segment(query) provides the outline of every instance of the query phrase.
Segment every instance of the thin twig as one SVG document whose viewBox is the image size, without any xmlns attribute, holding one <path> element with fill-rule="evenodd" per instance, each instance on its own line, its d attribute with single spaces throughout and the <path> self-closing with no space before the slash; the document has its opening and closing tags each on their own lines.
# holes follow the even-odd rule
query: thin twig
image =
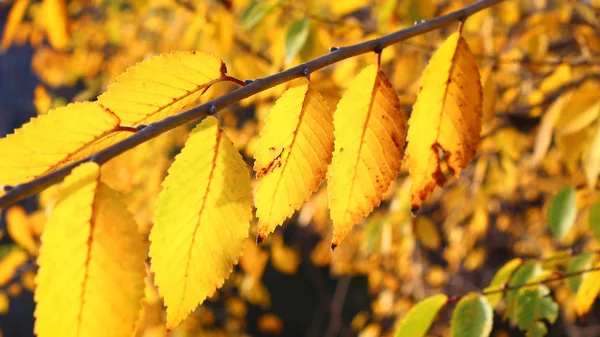
<svg viewBox="0 0 600 337">
<path fill-rule="evenodd" d="M 0 208 L 4 208 L 34 194 L 38 193 L 50 186 L 61 181 L 76 167 L 85 162 L 93 161 L 100 165 L 136 146 L 156 137 L 174 128 L 192 121 L 200 120 L 205 117 L 244 99 L 278 85 L 306 75 L 307 71 L 311 73 L 330 65 L 349 58 L 372 52 L 381 45 L 382 49 L 410 38 L 446 26 L 502 1 L 504 0 L 480 0 L 459 10 L 450 13 L 380 37 L 360 43 L 340 48 L 330 53 L 277 73 L 257 80 L 206 103 L 178 114 L 148 125 L 146 128 L 119 142 L 95 154 L 72 163 L 61 168 L 27 182 L 14 187 L 11 191 L 0 197 Z"/>
</svg>

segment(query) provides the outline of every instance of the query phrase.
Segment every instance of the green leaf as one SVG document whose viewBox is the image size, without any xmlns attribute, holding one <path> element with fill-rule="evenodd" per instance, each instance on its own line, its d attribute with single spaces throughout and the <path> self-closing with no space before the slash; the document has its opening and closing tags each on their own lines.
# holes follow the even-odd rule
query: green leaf
<svg viewBox="0 0 600 337">
<path fill-rule="evenodd" d="M 309 22 L 308 18 L 304 18 L 294 22 L 291 25 L 286 33 L 285 40 L 285 46 L 286 62 L 291 61 L 295 57 L 305 44 L 308 38 L 309 34 Z"/>
<path fill-rule="evenodd" d="M 451 321 L 452 336 L 469 337 L 487 337 L 491 333 L 493 321 L 493 310 L 486 298 L 486 297 L 476 293 L 470 293 L 462 298 L 458 303 L 454 311 Z"/>
<path fill-rule="evenodd" d="M 561 240 L 573 224 L 576 217 L 576 190 L 572 187 L 566 187 L 559 192 L 552 200 L 548 212 L 548 217 L 550 225 L 550 229 L 554 237 Z"/>
<path fill-rule="evenodd" d="M 278 5 L 270 1 L 258 0 L 253 0 L 250 4 L 243 12 L 241 16 L 242 25 L 245 30 L 250 30 L 253 28 L 266 16 Z"/>
<path fill-rule="evenodd" d="M 528 261 L 522 265 L 522 267 L 518 268 L 511 279 L 509 283 L 509 287 L 513 287 L 525 284 L 531 279 L 540 275 L 543 271 L 541 266 L 539 262 L 535 261 Z M 514 321 L 514 316 L 516 312 L 514 309 L 516 305 L 516 299 L 519 292 L 518 290 L 511 290 L 506 292 L 506 299 L 505 297 L 506 309 L 505 316 L 511 317 Z"/>
<path fill-rule="evenodd" d="M 549 295 L 550 293 L 548 287 L 542 285 L 536 288 L 525 288 L 520 291 L 517 302 L 516 315 L 516 322 L 520 330 L 527 331 L 527 336 L 544 336 L 547 332 L 545 325 L 541 321 L 545 319 L 551 324 L 555 322 L 558 315 L 558 306 Z"/>
<path fill-rule="evenodd" d="M 515 258 L 508 262 L 500 268 L 493 278 L 489 285 L 485 290 L 485 292 L 493 291 L 503 289 L 517 268 L 523 264 L 523 260 L 519 258 Z M 486 296 L 488 301 L 493 309 L 494 308 L 497 307 L 502 297 L 502 292 L 495 292 L 497 293 L 490 294 Z"/>
<path fill-rule="evenodd" d="M 421 337 L 425 335 L 433 322 L 439 311 L 447 302 L 447 296 L 444 294 L 439 294 L 430 297 L 416 304 L 403 318 L 398 329 L 395 331 L 395 337 L 402 337 L 406 336 L 417 337 Z"/>
<path fill-rule="evenodd" d="M 566 270 L 566 274 L 574 273 L 591 268 L 593 258 L 594 254 L 590 252 L 586 253 L 583 253 L 572 259 Z M 579 275 L 566 278 L 565 280 L 571 291 L 576 293 L 580 285 L 583 277 Z"/>
<path fill-rule="evenodd" d="M 590 210 L 588 223 L 589 227 L 593 234 L 596 240 L 600 241 L 600 201 L 597 202 L 591 206 Z"/>
</svg>

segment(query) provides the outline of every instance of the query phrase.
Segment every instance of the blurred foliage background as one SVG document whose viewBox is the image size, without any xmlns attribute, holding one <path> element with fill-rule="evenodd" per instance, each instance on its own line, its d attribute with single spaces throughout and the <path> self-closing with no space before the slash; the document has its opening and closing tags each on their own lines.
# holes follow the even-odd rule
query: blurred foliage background
<svg viewBox="0 0 600 337">
<path fill-rule="evenodd" d="M 589 226 L 589 208 L 598 201 L 600 82 L 600 2 L 596 0 L 509 0 L 468 18 L 462 32 L 479 61 L 484 89 L 484 128 L 477 158 L 460 178 L 451 178 L 446 188 L 437 190 L 416 218 L 411 216 L 408 197 L 410 183 L 404 170 L 388 192 L 381 206 L 354 229 L 333 254 L 330 249 L 331 229 L 325 188 L 321 188 L 298 213 L 260 247 L 249 241 L 242 259 L 225 286 L 170 335 L 175 336 L 224 335 L 281 336 L 391 336 L 397 320 L 422 298 L 441 292 L 455 297 L 485 288 L 499 268 L 515 257 L 544 261 L 544 271 L 565 271 L 573 257 L 587 251 L 594 259 L 600 247 Z M 243 80 L 262 77 L 323 54 L 331 47 L 357 43 L 460 8 L 471 1 L 419 0 L 276 1 L 224 0 L 41 0 L 17 0 L 0 2 L 2 49 L 0 56 L 0 136 L 8 133 L 33 116 L 69 102 L 94 98 L 128 67 L 152 55 L 178 50 L 196 50 L 212 53 L 225 61 L 229 74 Z M 32 336 L 35 260 L 41 231 L 56 189 L 52 188 L 2 213 L 0 228 L 0 330 L 4 336 Z M 190 125 L 173 130 L 109 162 L 102 169 L 111 172 L 109 185 L 123 194 L 143 233 L 149 233 L 154 201 L 171 160 L 184 144 Z M 382 64 L 408 114 L 418 92 L 420 75 L 433 51 L 455 26 L 416 37 L 384 50 Z M 265 115 L 287 86 L 282 84 L 218 113 L 223 126 L 250 165 Z M 600 334 L 600 306 L 581 318 L 574 313 L 574 292 L 566 284 L 551 285 L 553 299 L 561 305 L 558 320 L 548 329 L 550 336 L 595 336 Z M 333 108 L 357 71 L 376 60 L 374 55 L 362 55 L 334 65 L 311 76 L 314 84 Z M 166 336 L 163 304 L 149 278 L 141 318 L 136 331 L 137 336 Z M 572 208 L 576 215 L 561 238 L 551 234 L 547 213 L 552 197 L 569 185 L 577 195 Z M 493 336 L 524 335 L 500 315 L 496 313 Z M 437 336 L 449 334 L 449 312 L 443 311 L 430 333 Z M 203 102 L 232 90 L 233 84 L 218 84 L 201 97 Z"/>
</svg>

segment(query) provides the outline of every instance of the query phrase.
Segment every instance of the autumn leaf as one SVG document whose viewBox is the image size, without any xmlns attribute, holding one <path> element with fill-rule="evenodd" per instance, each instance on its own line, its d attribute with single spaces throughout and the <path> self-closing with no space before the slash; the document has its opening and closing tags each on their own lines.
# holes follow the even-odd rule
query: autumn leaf
<svg viewBox="0 0 600 337">
<path fill-rule="evenodd" d="M 38 251 L 38 245 L 35 241 L 34 236 L 30 222 L 24 210 L 21 206 L 13 206 L 6 211 L 6 216 L 7 230 L 13 241 L 28 251 L 31 255 L 36 255 Z"/>
<path fill-rule="evenodd" d="M 411 336 L 416 337 L 424 337 L 436 317 L 438 312 L 443 306 L 447 304 L 448 297 L 444 294 L 439 294 L 430 297 L 420 302 L 411 308 L 411 310 L 403 317 L 401 322 L 394 335 L 397 337 Z"/>
<path fill-rule="evenodd" d="M 167 308 L 167 329 L 173 329 L 200 303 L 222 285 L 241 255 L 248 234 L 251 217 L 252 195 L 249 174 L 245 163 L 227 136 L 219 127 L 216 117 L 208 117 L 192 131 L 183 150 L 175 159 L 163 184 L 163 190 L 160 195 L 150 236 L 151 243 L 150 247 L 151 267 L 155 275 L 155 282 Z"/>
<path fill-rule="evenodd" d="M 465 168 L 475 155 L 480 137 L 482 109 L 482 89 L 476 61 L 466 42 L 458 33 L 454 33 L 443 43 L 433 56 L 423 73 L 421 80 L 421 87 L 409 121 L 408 142 L 406 151 L 410 176 L 412 181 L 411 192 L 411 203 L 414 213 L 418 210 L 421 204 L 432 192 L 436 186 L 443 186 L 446 180 L 441 168 L 441 160 L 444 159 L 450 171 L 458 176 L 461 170 Z"/>
<path fill-rule="evenodd" d="M 57 50 L 63 50 L 67 48 L 70 39 L 68 29 L 69 19 L 66 0 L 43 0 L 42 5 L 45 26 L 48 36 L 49 41 L 53 48 Z"/>
<path fill-rule="evenodd" d="M 583 279 L 577 291 L 575 299 L 575 309 L 578 315 L 581 316 L 587 313 L 591 309 L 594 302 L 596 298 L 600 292 L 600 271 L 596 270 L 590 272 L 583 275 Z M 600 263 L 595 263 L 594 268 L 600 267 Z"/>
<path fill-rule="evenodd" d="M 108 87 L 107 91 L 98 97 L 99 103 L 117 115 L 122 120 L 122 125 L 135 126 L 142 124 L 148 124 L 178 113 L 194 102 L 213 84 L 222 80 L 226 72 L 225 65 L 220 59 L 208 54 L 192 52 L 175 52 L 155 56 L 130 68 L 116 79 L 118 80 Z"/>
<path fill-rule="evenodd" d="M 55 109 L 44 115 L 31 119 L 31 121 L 4 138 L 0 139 L 0 185 L 15 185 L 25 182 L 49 171 L 68 161 L 79 152 L 95 141 L 112 132 L 119 124 L 119 119 L 96 103 L 88 102 L 82 102 Z"/>
<path fill-rule="evenodd" d="M 331 247 L 336 247 L 343 239 L 359 219 L 369 214 L 381 201 L 383 193 L 389 188 L 391 182 L 396 178 L 401 166 L 406 129 L 406 115 L 400 108 L 397 94 L 385 76 L 376 65 L 370 65 L 361 71 L 352 82 L 340 101 L 334 114 L 334 124 L 335 146 L 328 184 L 329 200 L 334 229 Z"/>
<path fill-rule="evenodd" d="M 146 253 L 142 238 L 137 231 L 137 225 L 120 200 L 116 192 L 99 181 L 99 165 L 90 162 L 83 164 L 72 171 L 60 187 L 60 194 L 41 239 L 42 243 L 38 260 L 39 269 L 36 279 L 37 288 L 35 293 L 36 309 L 35 334 L 40 337 L 51 336 L 131 336 L 141 307 L 140 301 L 143 297 Z"/>
<path fill-rule="evenodd" d="M 11 44 L 19 26 L 26 12 L 29 5 L 30 0 L 16 0 L 13 4 L 6 20 L 6 25 L 5 25 L 1 43 L 0 44 L 0 51 L 8 48 Z"/>
<path fill-rule="evenodd" d="M 12 248 L 8 248 L 8 252 L 0 257 L 0 286 L 4 287 L 12 280 L 15 275 L 15 273 L 23 264 L 27 262 L 28 256 L 26 252 L 18 247 L 14 246 Z"/>
<path fill-rule="evenodd" d="M 492 280 L 487 288 L 485 288 L 485 292 L 490 293 L 486 295 L 488 303 L 494 308 L 498 306 L 502 298 L 504 293 L 502 290 L 507 285 L 518 268 L 523 265 L 523 260 L 519 258 L 515 258 L 504 264 L 504 265 L 497 271 Z"/>
<path fill-rule="evenodd" d="M 311 88 L 308 80 L 302 79 L 298 84 L 288 90 L 277 101 L 267 117 L 255 154 L 255 162 L 254 169 L 260 179 L 256 194 L 257 217 L 259 218 L 258 235 L 257 241 L 261 241 L 305 202 L 318 187 L 325 176 L 333 153 L 333 116 L 325 101 L 318 92 Z"/>
</svg>

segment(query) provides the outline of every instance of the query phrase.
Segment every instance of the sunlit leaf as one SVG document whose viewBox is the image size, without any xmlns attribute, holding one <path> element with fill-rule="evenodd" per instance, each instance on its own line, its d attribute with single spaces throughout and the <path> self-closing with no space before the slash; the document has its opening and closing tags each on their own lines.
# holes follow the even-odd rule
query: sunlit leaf
<svg viewBox="0 0 600 337">
<path fill-rule="evenodd" d="M 600 291 L 600 271 L 598 270 L 585 273 L 582 277 L 583 279 L 577 291 L 575 302 L 575 309 L 578 315 L 582 316 L 588 312 L 591 308 L 594 302 Z M 596 263 L 593 267 L 600 267 L 600 263 Z"/>
<path fill-rule="evenodd" d="M 120 200 L 116 192 L 99 181 L 99 166 L 92 162 L 83 164 L 72 171 L 60 187 L 60 194 L 41 239 L 42 243 L 38 260 L 39 269 L 36 279 L 35 332 L 37 336 L 131 336 L 141 308 L 140 301 L 143 297 L 146 251 L 141 235 L 137 231 L 137 225 Z"/>
<path fill-rule="evenodd" d="M 398 328 L 395 333 L 395 337 L 405 337 L 403 336 L 420 337 L 425 336 L 440 309 L 447 303 L 447 296 L 443 294 L 439 294 L 430 297 L 418 303 L 414 306 L 411 309 L 402 319 Z"/>
<path fill-rule="evenodd" d="M 374 64 L 362 70 L 354 80 L 339 102 L 334 115 L 334 125 L 335 145 L 328 183 L 329 198 L 334 230 L 332 246 L 337 246 L 361 217 L 369 214 L 380 202 L 383 194 L 397 175 L 401 166 L 406 128 L 405 126 L 406 116 L 399 106 L 398 96 L 383 73 Z"/>
<path fill-rule="evenodd" d="M 523 260 L 519 258 L 516 258 L 511 260 L 505 264 L 497 271 L 492 280 L 487 288 L 485 288 L 485 292 L 494 291 L 498 291 L 492 294 L 486 295 L 488 301 L 493 308 L 497 307 L 503 295 L 503 291 L 499 291 L 503 289 L 508 283 L 515 272 L 523 263 Z"/>
<path fill-rule="evenodd" d="M 28 251 L 31 255 L 36 255 L 39 247 L 35 241 L 31 226 L 24 209 L 20 206 L 13 206 L 7 210 L 6 215 L 7 230 L 13 241 Z"/>
<path fill-rule="evenodd" d="M 50 43 L 55 50 L 63 50 L 67 48 L 69 41 L 69 33 L 68 29 L 69 21 L 69 17 L 67 11 L 67 4 L 66 0 L 43 0 L 42 4 L 45 18 L 44 22 Z"/>
<path fill-rule="evenodd" d="M 285 48 L 286 62 L 291 61 L 295 57 L 305 44 L 308 38 L 309 32 L 309 18 L 303 18 L 292 23 L 292 24 L 287 31 L 285 37 Z"/>
<path fill-rule="evenodd" d="M 600 173 L 600 122 L 598 122 L 594 125 L 590 143 L 589 144 L 587 150 L 583 155 L 582 162 L 583 160 L 583 166 L 587 182 L 587 185 L 590 190 L 595 190 L 598 178 L 598 174 Z M 600 103 L 595 109 L 600 113 Z"/>
<path fill-rule="evenodd" d="M 4 138 L 0 139 L 0 185 L 13 185 L 25 182 L 49 171 L 64 163 L 98 139 L 112 132 L 119 123 L 119 119 L 113 114 L 104 109 L 96 103 L 88 102 L 71 104 L 51 111 L 47 114 L 31 119 L 31 121 Z"/>
<path fill-rule="evenodd" d="M 271 1 L 259 0 L 253 0 L 249 5 L 244 11 L 241 16 L 242 24 L 245 30 L 250 30 L 253 28 L 267 15 L 276 7 L 276 4 Z"/>
<path fill-rule="evenodd" d="M 163 190 L 160 195 L 150 236 L 150 253 L 152 270 L 155 274 L 155 282 L 167 308 L 167 328 L 171 329 L 178 325 L 200 303 L 222 285 L 240 256 L 249 233 L 249 226 L 251 217 L 252 195 L 249 173 L 245 163 L 225 133 L 219 128 L 217 118 L 207 116 L 191 133 L 183 150 L 176 157 L 163 184 Z"/>
<path fill-rule="evenodd" d="M 26 12 L 30 2 L 30 0 L 16 0 L 12 5 L 5 24 L 3 31 L 2 40 L 0 44 L 0 51 L 8 48 L 11 44 L 19 26 Z"/>
<path fill-rule="evenodd" d="M 560 240 L 568 231 L 575 222 L 576 214 L 576 190 L 572 187 L 566 187 L 559 192 L 552 200 L 548 212 L 548 218 L 550 229 L 554 237 Z"/>
<path fill-rule="evenodd" d="M 486 298 L 486 297 L 476 293 L 471 293 L 464 296 L 458 303 L 454 310 L 451 321 L 452 336 L 460 337 L 486 337 L 491 333 L 493 322 L 493 310 Z"/>
<path fill-rule="evenodd" d="M 151 123 L 180 112 L 200 97 L 209 86 L 221 80 L 227 70 L 220 59 L 208 54 L 192 52 L 172 52 L 172 53 L 155 56 L 130 68 L 117 78 L 116 82 L 109 86 L 106 92 L 98 97 L 98 102 L 111 111 L 121 119 L 122 125 L 133 126 Z"/>
<path fill-rule="evenodd" d="M 589 269 L 591 267 L 593 259 L 595 255 L 589 251 L 588 253 L 583 253 L 579 255 L 572 259 L 567 267 L 566 274 L 571 274 L 576 273 L 580 271 Z M 577 292 L 582 280 L 581 274 L 576 276 L 569 277 L 565 279 L 565 280 L 572 292 Z"/>
<path fill-rule="evenodd" d="M 417 211 L 421 204 L 437 186 L 443 186 L 446 178 L 441 170 L 441 152 L 443 152 L 449 170 L 456 175 L 467 166 L 474 156 L 478 146 L 481 128 L 482 104 L 482 90 L 477 63 L 466 42 L 458 33 L 453 33 L 440 47 L 433 56 L 425 69 L 421 79 L 421 87 L 409 121 L 408 143 L 406 151 L 411 182 L 411 202 L 413 211 Z"/>
<path fill-rule="evenodd" d="M 317 188 L 325 177 L 333 153 L 333 120 L 332 113 L 321 95 L 312 88 L 307 80 L 302 79 L 297 85 L 289 89 L 277 101 L 267 117 L 255 154 L 254 169 L 260 179 L 256 194 L 256 214 L 259 219 L 258 232 L 258 242 L 262 240 L 304 203 Z"/>
</svg>

